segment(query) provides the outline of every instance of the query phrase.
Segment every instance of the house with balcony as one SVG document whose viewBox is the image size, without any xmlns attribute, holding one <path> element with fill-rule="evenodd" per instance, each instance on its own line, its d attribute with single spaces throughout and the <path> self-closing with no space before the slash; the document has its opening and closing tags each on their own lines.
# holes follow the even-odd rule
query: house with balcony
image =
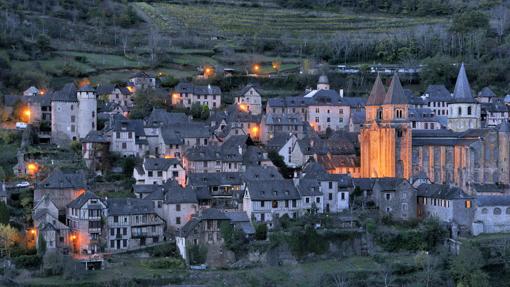
<svg viewBox="0 0 510 287">
<path fill-rule="evenodd" d="M 84 254 L 95 254 L 103 251 L 105 246 L 105 221 L 107 214 L 107 207 L 105 201 L 90 191 L 87 191 L 67 205 L 67 215 L 66 213 L 67 225 L 70 227 L 72 236 L 71 241 L 72 250 L 77 253 Z"/>
<path fill-rule="evenodd" d="M 243 183 L 242 178 L 243 173 L 239 172 L 219 172 L 215 173 L 190 173 L 188 176 L 188 186 L 192 186 L 196 192 L 198 201 L 201 207 L 208 207 L 226 210 L 235 210 L 240 209 L 240 204 L 239 200 L 242 195 L 242 187 Z"/>
<path fill-rule="evenodd" d="M 291 179 L 275 179 L 273 180 L 246 180 L 245 183 L 243 201 L 243 209 L 252 220 L 252 221 L 265 223 L 272 229 L 275 220 L 282 216 L 286 215 L 290 218 L 296 218 L 301 214 L 302 208 L 301 196 Z"/>
<path fill-rule="evenodd" d="M 134 198 L 111 198 L 107 200 L 108 209 L 107 226 L 107 251 L 112 252 L 123 250 L 129 250 L 151 245 L 163 241 L 164 237 L 165 221 L 156 213 L 153 201 Z"/>
<path fill-rule="evenodd" d="M 162 184 L 169 180 L 174 180 L 179 184 L 183 186 L 186 184 L 186 172 L 183 167 L 179 159 L 173 158 L 152 158 L 144 157 L 143 162 L 135 167 L 133 173 L 133 177 L 136 181 L 136 184 Z"/>
</svg>

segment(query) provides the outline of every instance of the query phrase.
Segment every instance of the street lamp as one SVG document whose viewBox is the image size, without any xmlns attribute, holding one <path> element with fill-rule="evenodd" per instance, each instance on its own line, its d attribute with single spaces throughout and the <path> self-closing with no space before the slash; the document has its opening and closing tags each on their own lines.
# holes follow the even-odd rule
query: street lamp
<svg viewBox="0 0 510 287">
<path fill-rule="evenodd" d="M 28 121 L 27 119 L 27 123 L 30 123 L 31 112 L 29 108 L 27 108 L 23 111 L 23 115 L 27 117 Z"/>
</svg>

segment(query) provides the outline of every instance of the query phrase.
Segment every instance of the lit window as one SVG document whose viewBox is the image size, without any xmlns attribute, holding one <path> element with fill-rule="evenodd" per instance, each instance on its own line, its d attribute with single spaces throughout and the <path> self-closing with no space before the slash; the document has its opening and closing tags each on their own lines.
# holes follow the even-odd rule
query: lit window
<svg viewBox="0 0 510 287">
<path fill-rule="evenodd" d="M 465 208 L 471 208 L 471 201 L 470 200 L 466 200 L 465 203 Z"/>
</svg>

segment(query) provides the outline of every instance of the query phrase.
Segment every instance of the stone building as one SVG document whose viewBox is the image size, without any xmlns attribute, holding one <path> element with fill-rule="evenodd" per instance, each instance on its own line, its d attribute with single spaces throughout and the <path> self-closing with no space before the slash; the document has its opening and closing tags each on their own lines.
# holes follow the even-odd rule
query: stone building
<svg viewBox="0 0 510 287">
<path fill-rule="evenodd" d="M 456 224 L 468 229 L 468 231 L 471 227 L 475 210 L 474 201 L 474 197 L 467 194 L 459 188 L 446 184 L 422 184 L 416 189 L 418 190 L 417 197 L 418 204 L 417 209 L 417 214 L 419 218 L 433 217 L 438 219 L 442 222 L 450 224 Z"/>
<path fill-rule="evenodd" d="M 497 128 L 475 129 L 460 133 L 446 130 L 425 131 L 413 131 L 412 163 L 414 178 L 423 172 L 434 183 L 453 183 L 470 194 L 475 184 L 489 184 L 493 183 L 510 184 L 510 164 L 508 155 L 510 151 L 510 125 L 505 122 Z"/>
<path fill-rule="evenodd" d="M 378 75 L 367 102 L 366 111 L 366 120 L 360 134 L 361 154 L 361 177 L 379 178 L 390 177 L 399 177 L 409 179 L 411 175 L 412 128 L 410 126 L 408 115 L 408 100 L 405 95 L 398 76 L 395 73 L 387 93 L 385 93 L 383 83 Z"/>
<path fill-rule="evenodd" d="M 254 115 L 260 115 L 262 112 L 262 101 L 261 92 L 259 88 L 252 84 L 248 84 L 241 90 L 235 98 L 235 104 L 239 106 L 240 110 L 244 112 L 248 112 Z"/>
<path fill-rule="evenodd" d="M 484 196 L 478 196 L 476 200 L 476 210 L 473 222 L 473 234 L 477 235 L 481 233 L 489 233 L 510 232 L 510 195 L 486 195 Z"/>
<path fill-rule="evenodd" d="M 73 83 L 65 85 L 63 89 L 52 94 L 51 107 L 51 142 L 59 144 L 65 144 L 72 140 L 78 140 L 86 137 L 89 132 L 97 129 L 97 102 L 95 89 L 88 85 L 81 88 L 77 89 Z"/>
<path fill-rule="evenodd" d="M 221 97 L 222 93 L 220 87 L 211 85 L 206 86 L 202 86 L 194 85 L 190 83 L 179 83 L 175 88 L 172 94 L 172 105 L 177 106 L 182 106 L 186 108 L 190 108 L 193 104 L 197 103 L 203 106 L 207 106 L 211 109 L 216 109 L 221 107 Z"/>
<path fill-rule="evenodd" d="M 472 93 L 465 70 L 464 64 L 462 64 L 458 74 L 452 101 L 448 106 L 448 128 L 457 131 L 464 131 L 468 129 L 476 129 L 481 127 L 480 120 L 481 122 L 481 110 L 480 105 L 473 97 Z"/>
<path fill-rule="evenodd" d="M 107 207 L 105 202 L 91 191 L 87 191 L 67 205 L 67 215 L 66 213 L 67 225 L 70 227 L 72 235 L 71 246 L 76 253 L 93 254 L 103 251 L 104 247 L 104 229 L 105 227 L 103 222 L 106 218 L 107 214 Z"/>
<path fill-rule="evenodd" d="M 174 180 L 183 187 L 186 183 L 186 172 L 183 167 L 179 159 L 173 158 L 150 158 L 144 157 L 142 164 L 137 165 L 134 169 L 133 173 L 133 177 L 137 184 L 162 184 L 169 180 Z"/>
<path fill-rule="evenodd" d="M 108 229 L 107 244 L 107 250 L 113 252 L 120 250 L 126 250 L 139 248 L 163 241 L 164 235 L 165 222 L 155 211 L 153 202 L 149 200 L 130 198 L 112 198 L 107 200 L 108 210 L 107 225 Z"/>
<path fill-rule="evenodd" d="M 59 169 L 55 169 L 43 180 L 41 182 L 37 183 L 34 192 L 34 203 L 40 202 L 44 195 L 48 195 L 51 200 L 59 210 L 59 215 L 63 217 L 66 212 L 66 205 L 84 193 L 87 188 L 87 184 L 85 175 L 82 171 L 76 172 L 64 172 Z"/>
<path fill-rule="evenodd" d="M 378 178 L 373 185 L 373 197 L 374 201 L 378 207 L 381 214 L 390 216 L 394 219 L 405 220 L 413 219 L 417 217 L 417 191 L 407 180 L 400 178 Z"/>
<path fill-rule="evenodd" d="M 156 78 L 153 76 L 145 72 L 139 72 L 133 75 L 132 75 L 128 82 L 128 84 L 134 87 L 138 90 L 155 89 L 156 87 Z"/>
</svg>

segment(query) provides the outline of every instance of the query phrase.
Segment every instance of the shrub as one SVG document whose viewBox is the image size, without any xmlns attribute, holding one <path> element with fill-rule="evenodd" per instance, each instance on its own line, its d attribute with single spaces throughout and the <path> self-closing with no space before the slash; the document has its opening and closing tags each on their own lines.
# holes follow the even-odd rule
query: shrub
<svg viewBox="0 0 510 287">
<path fill-rule="evenodd" d="M 255 228 L 255 239 L 258 240 L 266 240 L 267 238 L 267 225 L 263 223 L 259 223 L 261 224 L 257 224 Z"/>
<path fill-rule="evenodd" d="M 14 263 L 17 267 L 18 268 L 35 268 L 40 266 L 41 262 L 42 261 L 40 256 L 36 255 L 20 255 L 22 256 L 14 257 L 13 259 Z"/>
<path fill-rule="evenodd" d="M 188 247 L 187 246 L 187 251 L 189 259 L 190 264 L 193 265 L 197 265 L 205 263 L 207 258 L 207 247 L 202 245 L 193 245 Z"/>
<path fill-rule="evenodd" d="M 145 263 L 147 267 L 155 269 L 183 269 L 185 266 L 184 262 L 180 259 L 176 258 L 159 258 L 157 259 L 148 261 Z"/>
<path fill-rule="evenodd" d="M 165 245 L 160 245 L 153 248 L 150 252 L 153 257 L 178 257 L 176 245 L 174 244 L 163 244 Z"/>
</svg>

